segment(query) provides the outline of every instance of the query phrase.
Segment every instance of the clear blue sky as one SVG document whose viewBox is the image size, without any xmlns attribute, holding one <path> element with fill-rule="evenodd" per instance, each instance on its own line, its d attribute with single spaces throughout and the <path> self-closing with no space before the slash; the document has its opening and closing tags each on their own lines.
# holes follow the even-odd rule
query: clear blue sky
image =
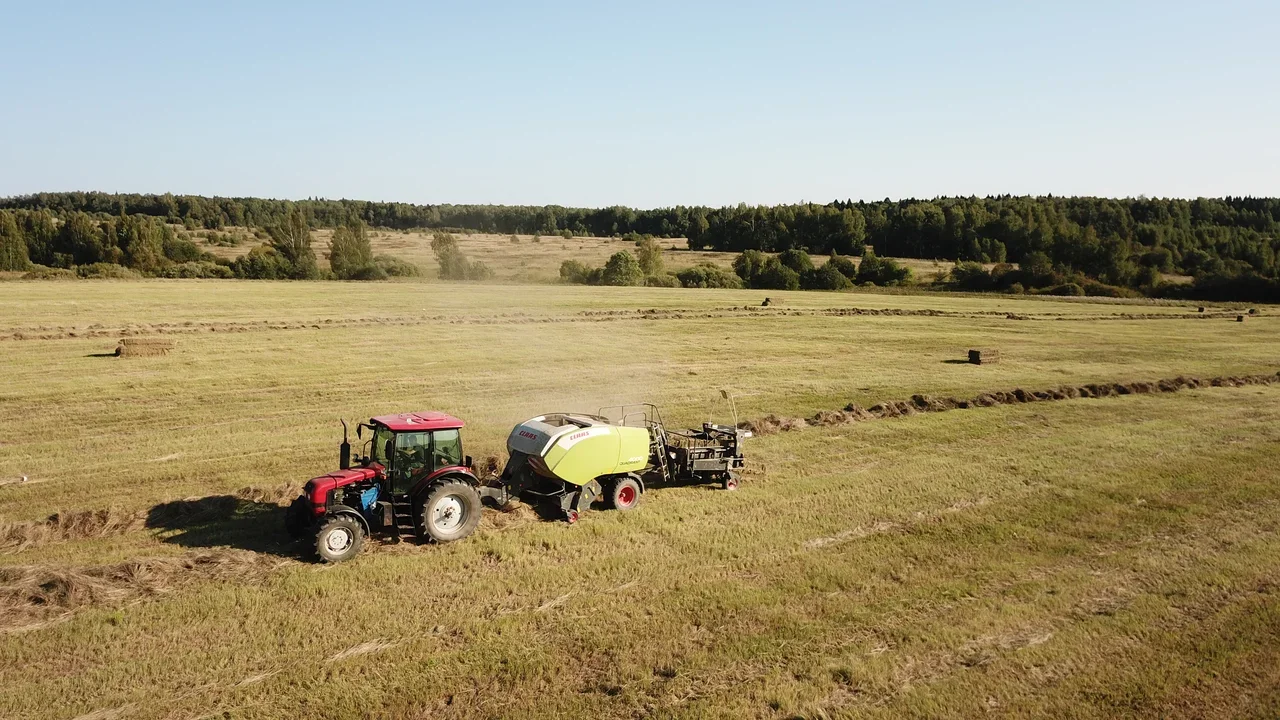
<svg viewBox="0 0 1280 720">
<path fill-rule="evenodd" d="M 0 2 L 0 196 L 61 189 L 299 198 L 313 196 L 425 202 L 653 206 L 1007 193 L 1171 196 L 1280 195 L 1280 4 L 1273 0 L 1206 2 L 669 2 L 305 2 Z"/>
</svg>

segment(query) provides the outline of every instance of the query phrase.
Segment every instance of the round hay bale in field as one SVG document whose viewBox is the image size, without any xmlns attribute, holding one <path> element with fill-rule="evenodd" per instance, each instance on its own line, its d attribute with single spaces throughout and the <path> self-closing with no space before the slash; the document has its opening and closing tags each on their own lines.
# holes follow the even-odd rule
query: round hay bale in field
<svg viewBox="0 0 1280 720">
<path fill-rule="evenodd" d="M 175 346 L 174 341 L 169 339 L 149 338 L 122 338 L 116 349 L 116 356 L 121 357 L 166 356 Z"/>
</svg>

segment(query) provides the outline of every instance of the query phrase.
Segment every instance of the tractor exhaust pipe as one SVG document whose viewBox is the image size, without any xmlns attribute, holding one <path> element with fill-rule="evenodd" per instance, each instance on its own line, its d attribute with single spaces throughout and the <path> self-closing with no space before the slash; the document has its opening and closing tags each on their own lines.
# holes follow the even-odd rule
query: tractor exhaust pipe
<svg viewBox="0 0 1280 720">
<path fill-rule="evenodd" d="M 345 419 L 341 420 L 344 430 L 344 437 L 340 447 L 340 456 L 339 463 L 340 469 L 345 470 L 349 469 L 351 465 L 350 456 L 351 458 L 351 447 L 348 436 L 348 427 Z"/>
</svg>

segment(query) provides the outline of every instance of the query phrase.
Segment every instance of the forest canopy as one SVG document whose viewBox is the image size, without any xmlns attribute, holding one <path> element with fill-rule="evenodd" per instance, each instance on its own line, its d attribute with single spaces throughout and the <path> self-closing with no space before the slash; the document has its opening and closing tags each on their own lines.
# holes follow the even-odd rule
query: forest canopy
<svg viewBox="0 0 1280 720">
<path fill-rule="evenodd" d="M 1206 278 L 1200 286 L 1222 288 L 1237 279 L 1246 287 L 1273 287 L 1280 273 L 1280 199 L 1241 197 L 1186 199 L 999 196 L 817 203 L 770 206 L 675 207 L 640 210 L 619 206 L 594 209 L 553 206 L 438 205 L 319 199 L 296 201 L 175 195 L 64 192 L 36 194 L 0 199 L 0 210 L 21 211 L 0 225 L 0 263 L 22 264 L 21 249 L 11 237 L 22 236 L 29 261 L 66 267 L 66 263 L 114 262 L 144 269 L 171 255 L 189 256 L 163 228 L 178 223 L 189 229 L 220 229 L 228 226 L 287 227 L 292 211 L 300 210 L 312 227 L 340 227 L 357 220 L 371 227 L 475 231 L 507 234 L 684 237 L 692 249 L 781 253 L 790 250 L 858 257 L 871 245 L 876 256 L 995 263 L 1045 262 L 1062 275 L 1078 274 L 1111 286 L 1152 288 L 1163 272 Z M 144 216 L 158 221 L 144 226 L 126 218 Z"/>
</svg>

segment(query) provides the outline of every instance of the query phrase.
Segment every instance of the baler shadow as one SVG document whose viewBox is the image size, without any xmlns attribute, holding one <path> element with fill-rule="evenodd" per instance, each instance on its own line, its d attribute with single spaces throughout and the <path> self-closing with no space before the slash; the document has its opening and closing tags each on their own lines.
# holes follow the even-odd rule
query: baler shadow
<svg viewBox="0 0 1280 720">
<path fill-rule="evenodd" d="M 178 531 L 164 538 L 165 542 L 191 548 L 232 548 L 296 559 L 302 556 L 300 544 L 294 542 L 284 529 L 284 509 L 276 504 L 247 500 L 231 495 L 219 495 L 187 500 L 172 501 L 153 506 L 148 512 L 146 522 L 148 529 Z"/>
</svg>

